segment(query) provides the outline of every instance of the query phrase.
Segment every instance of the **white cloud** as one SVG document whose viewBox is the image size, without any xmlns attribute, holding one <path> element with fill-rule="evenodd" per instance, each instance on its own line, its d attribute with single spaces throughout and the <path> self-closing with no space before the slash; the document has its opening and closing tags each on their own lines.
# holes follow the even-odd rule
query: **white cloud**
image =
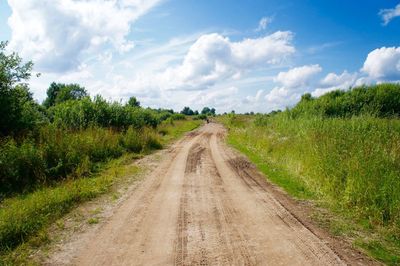
<svg viewBox="0 0 400 266">
<path fill-rule="evenodd" d="M 343 73 L 339 75 L 335 73 L 330 73 L 325 76 L 321 81 L 321 85 L 328 87 L 338 86 L 342 88 L 342 87 L 346 87 L 348 83 L 349 84 L 354 83 L 354 82 L 356 79 L 357 75 L 355 74 L 351 74 L 346 71 L 343 72 Z"/>
<path fill-rule="evenodd" d="M 369 53 L 363 67 L 361 71 L 367 74 L 371 78 L 377 81 L 392 81 L 400 79 L 400 47 L 381 47 L 383 48 L 376 49 Z"/>
<path fill-rule="evenodd" d="M 381 17 L 383 21 L 383 25 L 387 25 L 390 21 L 396 17 L 399 17 L 400 15 L 400 4 L 398 4 L 395 8 L 389 9 L 384 9 L 380 10 L 379 14 Z"/>
<path fill-rule="evenodd" d="M 307 86 L 315 75 L 322 71 L 322 68 L 318 65 L 305 65 L 305 66 L 293 68 L 286 72 L 280 72 L 275 79 L 275 82 L 277 82 L 281 83 L 284 87 L 291 88 L 301 88 Z"/>
<path fill-rule="evenodd" d="M 262 96 L 264 92 L 265 91 L 261 89 L 256 92 L 255 96 L 251 96 L 249 95 L 244 98 L 242 102 L 246 104 L 255 104 L 259 103 L 262 98 Z"/>
<path fill-rule="evenodd" d="M 221 87 L 199 92 L 192 94 L 187 98 L 186 102 L 191 106 L 196 109 L 200 109 L 205 106 L 213 107 L 217 109 L 218 112 L 230 111 L 232 109 L 237 109 L 238 105 L 237 99 L 238 89 L 237 87 Z"/>
<path fill-rule="evenodd" d="M 266 108 L 268 112 L 269 111 L 280 109 L 291 106 L 298 102 L 301 96 L 301 93 L 297 91 L 290 90 L 289 88 L 283 87 L 274 87 L 265 97 L 265 98 L 267 102 Z"/>
<path fill-rule="evenodd" d="M 344 42 L 337 41 L 335 42 L 328 42 L 317 45 L 309 46 L 311 47 L 307 48 L 307 52 L 310 54 L 314 54 L 319 53 L 331 48 L 341 45 Z"/>
<path fill-rule="evenodd" d="M 319 84 L 318 88 L 315 89 L 312 93 L 312 95 L 317 97 L 331 91 L 340 89 L 342 90 L 347 89 L 354 86 L 355 85 L 357 81 L 358 75 L 357 73 L 349 73 L 345 70 L 343 73 L 339 75 L 335 73 L 330 73 L 325 76 L 321 81 Z"/>
<path fill-rule="evenodd" d="M 295 52 L 295 48 L 291 45 L 292 36 L 291 32 L 283 32 L 279 31 L 264 37 L 233 42 L 228 38 L 216 33 L 202 35 L 189 49 L 182 62 L 177 66 L 167 68 L 164 72 L 152 77 L 150 83 L 163 89 L 169 90 L 172 89 L 197 90 L 206 89 L 219 82 L 229 79 L 239 79 L 243 73 L 253 70 L 259 67 L 264 67 L 270 65 L 275 65 L 284 62 L 286 58 Z"/>
<path fill-rule="evenodd" d="M 315 86 L 315 76 L 322 71 L 322 68 L 317 64 L 313 65 L 305 65 L 300 67 L 296 67 L 289 70 L 285 72 L 280 72 L 273 80 L 281 85 L 274 88 L 266 94 L 265 98 L 267 102 L 267 106 L 268 110 L 281 109 L 295 104 L 300 98 L 303 93 L 309 90 L 309 87 Z"/>
<path fill-rule="evenodd" d="M 12 33 L 10 44 L 10 49 L 18 51 L 22 57 L 33 60 L 40 70 L 51 72 L 62 72 L 75 69 L 81 64 L 81 56 L 85 53 L 95 53 L 98 48 L 109 45 L 119 52 L 123 53 L 133 48 L 134 43 L 127 39 L 132 23 L 158 3 L 160 0 L 115 0 L 111 1 L 95 0 L 45 0 L 41 1 L 25 0 L 8 0 L 12 13 L 8 20 Z"/>
<path fill-rule="evenodd" d="M 279 104 L 282 102 L 286 100 L 289 95 L 289 89 L 284 87 L 274 87 L 265 97 L 265 98 L 268 102 L 273 103 Z"/>
<path fill-rule="evenodd" d="M 269 24 L 273 21 L 273 18 L 271 17 L 262 17 L 259 22 L 258 26 L 255 30 L 256 32 L 265 30 Z"/>
</svg>

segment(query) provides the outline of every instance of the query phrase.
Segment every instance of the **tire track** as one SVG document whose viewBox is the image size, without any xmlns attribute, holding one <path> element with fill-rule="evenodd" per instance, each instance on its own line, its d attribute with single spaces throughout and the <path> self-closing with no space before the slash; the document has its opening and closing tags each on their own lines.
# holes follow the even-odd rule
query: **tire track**
<svg viewBox="0 0 400 266">
<path fill-rule="evenodd" d="M 222 126 L 211 123 L 190 134 L 172 148 L 170 154 L 153 173 L 149 175 L 127 200 L 121 204 L 114 214 L 99 230 L 88 245 L 79 253 L 73 263 L 77 265 L 341 265 L 345 264 L 321 239 L 296 216 L 285 208 L 267 185 L 254 166 L 225 147 L 222 141 L 225 132 Z"/>
</svg>

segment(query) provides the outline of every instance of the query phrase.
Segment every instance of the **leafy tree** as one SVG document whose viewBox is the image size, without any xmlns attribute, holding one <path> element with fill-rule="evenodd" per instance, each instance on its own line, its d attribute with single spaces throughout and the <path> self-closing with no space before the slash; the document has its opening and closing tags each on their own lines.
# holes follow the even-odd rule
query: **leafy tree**
<svg viewBox="0 0 400 266">
<path fill-rule="evenodd" d="M 132 107 L 140 107 L 140 102 L 136 99 L 137 98 L 133 96 L 131 97 L 130 97 L 127 104 Z"/>
<path fill-rule="evenodd" d="M 58 83 L 52 82 L 50 86 L 47 91 L 47 97 L 43 103 L 43 105 L 47 108 L 51 107 L 51 106 L 55 105 L 56 98 L 61 88 Z"/>
<path fill-rule="evenodd" d="M 8 42 L 0 42 L 0 125 L 0 135 L 6 135 L 19 133 L 23 131 L 33 129 L 37 121 L 41 116 L 37 105 L 32 96 L 26 83 L 22 82 L 30 79 L 32 67 L 33 66 L 32 62 L 22 63 L 22 58 L 15 53 L 7 54 L 5 50 Z"/>
<path fill-rule="evenodd" d="M 209 114 L 210 112 L 210 108 L 208 107 L 204 107 L 201 112 L 201 114 Z"/>
<path fill-rule="evenodd" d="M 47 97 L 43 103 L 43 105 L 47 108 L 48 108 L 55 105 L 56 104 L 70 100 L 78 100 L 88 96 L 87 92 L 84 87 L 79 86 L 81 85 L 75 84 L 68 84 L 58 83 L 52 82 L 47 92 Z"/>
<path fill-rule="evenodd" d="M 191 116 L 194 115 L 194 111 L 189 107 L 184 107 L 182 111 L 180 113 L 182 114 Z"/>
<path fill-rule="evenodd" d="M 201 112 L 201 114 L 208 115 L 215 115 L 216 110 L 214 109 L 216 108 L 211 108 L 211 109 L 208 107 L 204 107 Z"/>
<path fill-rule="evenodd" d="M 309 101 L 313 99 L 311 94 L 309 93 L 305 93 L 305 94 L 301 96 L 301 101 Z"/>
</svg>

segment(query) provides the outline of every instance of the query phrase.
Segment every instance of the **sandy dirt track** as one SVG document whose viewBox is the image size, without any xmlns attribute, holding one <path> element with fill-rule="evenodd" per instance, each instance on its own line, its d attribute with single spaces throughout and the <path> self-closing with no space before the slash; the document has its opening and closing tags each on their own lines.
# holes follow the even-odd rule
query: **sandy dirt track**
<svg viewBox="0 0 400 266">
<path fill-rule="evenodd" d="M 224 129 L 221 125 L 210 123 L 198 130 L 189 134 L 171 148 L 168 158 L 164 158 L 157 167 L 118 208 L 105 224 L 98 229 L 86 246 L 79 250 L 72 262 L 75 265 L 341 265 L 346 264 L 323 241 L 308 229 L 291 214 L 269 190 L 266 183 L 254 167 L 246 160 L 225 146 L 223 139 Z"/>
</svg>

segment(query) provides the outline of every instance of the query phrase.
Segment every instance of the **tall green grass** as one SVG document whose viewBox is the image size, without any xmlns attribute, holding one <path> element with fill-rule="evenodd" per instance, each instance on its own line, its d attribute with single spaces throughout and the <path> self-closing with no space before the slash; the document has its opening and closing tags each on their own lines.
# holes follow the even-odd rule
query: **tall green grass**
<svg viewBox="0 0 400 266">
<path fill-rule="evenodd" d="M 324 118 L 317 116 L 303 116 L 293 119 L 289 112 L 271 116 L 263 115 L 255 118 L 243 116 L 227 116 L 221 119 L 229 128 L 228 141 L 237 148 L 249 156 L 273 181 L 287 190 L 290 194 L 303 198 L 313 198 L 328 203 L 332 208 L 374 232 L 385 230 L 384 238 L 395 246 L 400 247 L 400 120 L 363 116 L 348 118 Z M 391 253 L 386 257 L 381 258 L 389 263 L 400 262 L 400 253 L 393 257 Z"/>
<path fill-rule="evenodd" d="M 344 208 L 351 208 L 358 217 L 367 219 L 373 224 L 383 225 L 400 223 L 400 120 L 374 118 L 370 117 L 356 117 L 349 119 L 340 119 L 304 118 L 293 120 L 284 115 L 271 117 L 263 121 L 256 120 L 254 124 L 243 127 L 231 127 L 230 137 L 234 139 L 240 139 L 241 143 L 264 155 L 266 160 L 272 163 L 285 166 L 290 172 L 298 177 L 311 191 L 340 205 Z"/>
<path fill-rule="evenodd" d="M 133 175 L 139 169 L 131 164 L 135 156 L 158 149 L 183 135 L 184 133 L 194 129 L 200 125 L 202 121 L 181 120 L 171 123 L 165 123 L 158 129 L 147 128 L 139 130 L 132 128 L 123 133 L 99 128 L 93 128 L 72 133 L 52 128 L 44 128 L 43 137 L 47 139 L 33 143 L 24 141 L 19 145 L 14 141 L 8 140 L 1 153 L 2 160 L 9 160 L 0 163 L 3 171 L 7 169 L 8 173 L 15 174 L 14 178 L 20 176 L 26 178 L 28 183 L 30 179 L 41 177 L 42 183 L 36 183 L 35 188 L 5 199 L 0 202 L 0 266 L 2 258 L 9 258 L 9 254 L 19 245 L 27 241 L 78 204 L 93 198 L 108 191 L 113 184 L 122 176 Z M 52 168 L 48 165 L 55 167 L 53 173 L 57 178 L 48 183 L 47 176 Z M 161 128 L 166 132 L 162 135 L 158 133 Z M 65 174 L 65 178 L 60 178 L 60 173 Z"/>
<path fill-rule="evenodd" d="M 61 129 L 53 125 L 48 125 L 40 129 L 37 135 L 23 139 L 19 141 L 12 138 L 1 140 L 0 151 L 0 195 L 7 196 L 17 193 L 29 191 L 44 185 L 50 185 L 55 182 L 67 178 L 81 177 L 88 175 L 96 170 L 100 164 L 114 158 L 116 158 L 127 152 L 134 152 L 139 153 L 143 151 L 161 147 L 161 141 L 156 129 L 148 128 L 137 129 L 130 127 L 125 131 L 118 131 L 110 129 L 96 127 L 92 127 L 82 130 L 69 130 Z"/>
</svg>

